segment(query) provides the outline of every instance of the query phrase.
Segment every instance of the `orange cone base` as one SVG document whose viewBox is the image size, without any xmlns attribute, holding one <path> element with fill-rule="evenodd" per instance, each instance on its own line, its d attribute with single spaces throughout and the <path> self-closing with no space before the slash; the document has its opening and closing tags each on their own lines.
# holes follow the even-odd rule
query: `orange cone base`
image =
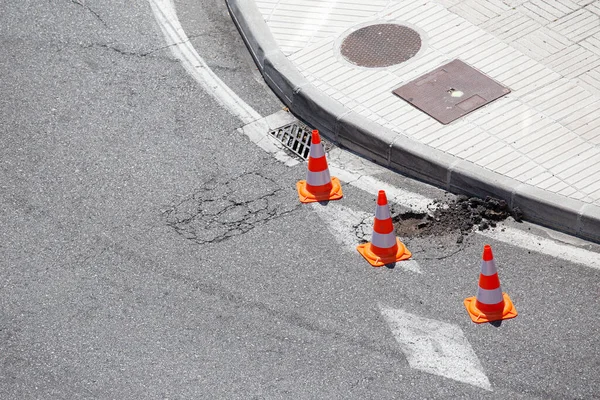
<svg viewBox="0 0 600 400">
<path fill-rule="evenodd" d="M 314 193 L 307 190 L 305 179 L 297 182 L 297 189 L 299 196 L 300 202 L 305 203 L 317 202 L 342 199 L 343 195 L 341 185 L 339 179 L 335 177 L 331 177 L 331 182 L 332 186 L 330 190 L 325 192 Z"/>
<path fill-rule="evenodd" d="M 358 245 L 357 249 L 362 256 L 374 267 L 379 267 L 397 262 L 409 259 L 412 255 L 411 253 L 400 240 L 396 238 L 398 248 L 396 254 L 388 256 L 380 256 L 372 252 L 370 248 L 370 242 Z"/>
<path fill-rule="evenodd" d="M 476 307 L 476 297 L 470 297 L 464 300 L 464 304 L 473 322 L 478 323 L 483 323 L 513 318 L 518 315 L 516 309 L 507 294 L 503 292 L 504 306 L 503 310 L 495 312 L 489 312 L 485 313 Z"/>
</svg>

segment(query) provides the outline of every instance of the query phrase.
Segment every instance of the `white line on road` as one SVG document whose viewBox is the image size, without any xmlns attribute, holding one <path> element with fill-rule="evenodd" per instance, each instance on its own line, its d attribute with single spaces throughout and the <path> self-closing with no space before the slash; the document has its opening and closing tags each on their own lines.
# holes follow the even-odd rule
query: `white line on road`
<svg viewBox="0 0 600 400">
<path fill-rule="evenodd" d="M 331 202 L 325 206 L 318 203 L 312 203 L 313 208 L 324 222 L 336 241 L 341 244 L 346 251 L 358 254 L 356 247 L 361 239 L 369 241 L 371 237 L 373 226 L 372 226 L 374 214 L 367 213 L 362 211 L 356 211 L 341 205 L 334 202 Z M 396 266 L 406 270 L 418 273 L 423 273 L 420 267 L 416 260 L 406 260 L 397 263 Z"/>
<path fill-rule="evenodd" d="M 237 116 L 246 124 L 265 119 L 218 78 L 194 49 L 177 18 L 174 6 L 170 0 L 148 0 L 161 29 L 174 55 L 180 60 L 187 71 L 216 99 L 233 114 Z M 341 150 L 335 149 L 329 154 L 332 159 L 329 164 L 331 173 L 343 181 L 376 196 L 379 190 L 385 190 L 390 201 L 420 212 L 426 211 L 433 200 L 419 194 L 392 186 L 372 176 L 376 170 L 385 171 L 382 167 L 374 166 L 367 168 L 367 173 L 354 172 L 344 168 L 345 162 L 338 165 L 336 158 L 341 158 Z M 600 269 L 600 258 L 597 253 L 525 232 L 507 227 L 504 232 L 498 230 L 478 232 L 485 236 L 526 249 L 550 255 L 568 261 Z M 246 129 L 242 130 L 251 140 L 267 151 L 274 154 L 277 159 L 289 165 L 295 165 L 294 160 L 283 152 L 282 147 L 263 130 L 265 123 L 260 123 L 261 129 Z"/>
<path fill-rule="evenodd" d="M 295 117 L 288 112 L 283 111 L 283 110 L 255 121 L 239 129 L 243 133 L 255 144 L 268 153 L 270 153 L 278 160 L 288 166 L 294 166 L 300 163 L 298 159 L 290 157 L 285 151 L 283 144 L 265 133 L 295 121 Z"/>
<path fill-rule="evenodd" d="M 593 268 L 600 269 L 600 254 L 589 250 L 566 244 L 515 228 L 504 226 L 504 232 L 500 229 L 481 231 L 476 231 L 477 234 L 531 251 L 549 255 L 570 262 Z M 389 185 L 371 176 L 357 176 L 340 168 L 330 166 L 331 174 L 375 196 L 379 190 L 385 190 L 390 201 L 421 212 L 426 211 L 433 200 L 421 195 L 412 193 Z"/>
<path fill-rule="evenodd" d="M 333 162 L 328 163 L 331 175 L 337 177 L 341 180 L 369 193 L 376 195 L 379 190 L 385 190 L 389 203 L 396 203 L 417 212 L 426 212 L 430 207 L 433 202 L 433 200 L 419 194 L 399 188 L 384 182 L 372 176 L 366 175 L 362 175 L 346 170 L 343 166 Z"/>
<path fill-rule="evenodd" d="M 592 251 L 567 244 L 518 229 L 503 225 L 504 232 L 500 229 L 481 231 L 476 231 L 477 234 L 531 251 L 549 255 L 570 262 L 593 268 L 600 269 L 600 254 Z M 337 165 L 335 161 L 328 163 L 331 174 L 352 185 L 376 196 L 379 190 L 385 190 L 390 201 L 419 212 L 425 212 L 430 209 L 433 199 L 387 184 L 370 175 L 365 175 L 349 171 L 342 165 Z M 377 167 L 383 171 L 383 167 L 370 166 L 370 173 L 377 174 Z M 334 155 L 334 160 L 338 158 Z"/>
<path fill-rule="evenodd" d="M 380 309 L 411 368 L 462 382 L 488 390 L 492 390 L 490 383 L 477 356 L 462 331 L 458 326 L 440 321 L 421 317 L 401 310 L 385 307 L 380 304 Z"/>
<path fill-rule="evenodd" d="M 251 106 L 246 103 L 222 81 L 218 78 L 196 51 L 190 42 L 178 19 L 172 2 L 168 0 L 149 0 L 156 19 L 173 53 L 181 62 L 187 71 L 212 95 L 227 109 L 242 120 L 247 125 L 263 118 Z M 357 174 L 343 170 L 340 166 L 330 163 L 331 172 L 342 180 L 362 189 L 376 187 L 386 191 L 389 200 L 401 204 L 414 204 L 415 211 L 427 210 L 427 203 L 432 201 L 417 194 L 393 187 L 370 176 Z M 246 134 L 264 149 L 276 155 L 276 157 L 287 164 L 291 164 L 291 158 L 283 153 L 281 149 L 273 147 L 274 140 L 264 140 L 257 136 L 256 130 L 257 126 L 250 126 L 246 125 L 243 129 Z M 266 130 L 261 133 L 266 139 Z M 265 124 L 260 124 L 260 128 L 264 128 Z"/>
<path fill-rule="evenodd" d="M 570 245 L 561 243 L 555 240 L 541 237 L 521 230 L 510 227 L 503 227 L 504 231 L 498 230 L 477 232 L 477 233 L 495 240 L 520 247 L 529 250 L 541 253 L 570 262 L 587 266 L 593 268 L 600 269 L 600 254 Z"/>
<path fill-rule="evenodd" d="M 511 227 L 506 226 L 501 229 L 481 231 L 475 231 L 480 235 L 528 250 L 546 254 L 570 262 L 594 268 L 600 269 L 600 254 L 581 248 L 537 235 Z M 385 190 L 390 201 L 419 212 L 424 212 L 430 209 L 433 199 L 395 187 L 379 180 L 373 176 L 363 175 L 348 171 L 344 166 L 329 163 L 330 172 L 341 180 L 376 196 L 379 190 Z"/>
<path fill-rule="evenodd" d="M 331 202 L 325 206 L 315 202 L 311 204 L 319 217 L 325 222 L 328 229 L 332 234 L 337 242 L 341 244 L 346 251 L 353 252 L 357 252 L 356 247 L 360 238 L 365 235 L 361 226 L 366 221 L 373 216 L 363 211 L 356 211 L 352 209 L 333 202 Z"/>
<path fill-rule="evenodd" d="M 179 59 L 186 70 L 201 84 L 203 88 L 215 98 L 218 102 L 239 118 L 246 124 L 250 123 L 261 118 L 261 115 L 246 103 L 222 81 L 214 73 L 196 51 L 182 27 L 177 17 L 173 3 L 169 0 L 149 0 L 152 9 L 156 19 L 175 57 Z"/>
</svg>

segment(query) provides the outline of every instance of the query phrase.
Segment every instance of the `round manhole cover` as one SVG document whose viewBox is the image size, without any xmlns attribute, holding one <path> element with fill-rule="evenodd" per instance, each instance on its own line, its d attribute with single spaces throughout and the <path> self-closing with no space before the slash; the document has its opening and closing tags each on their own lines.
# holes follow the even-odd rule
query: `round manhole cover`
<svg viewBox="0 0 600 400">
<path fill-rule="evenodd" d="M 389 66 L 401 63 L 413 57 L 421 49 L 421 39 L 419 34 L 414 30 L 406 26 L 394 24 L 377 24 L 364 27 L 353 32 L 344 39 L 341 45 L 341 53 L 344 58 L 351 63 L 359 66 L 372 68 Z"/>
</svg>

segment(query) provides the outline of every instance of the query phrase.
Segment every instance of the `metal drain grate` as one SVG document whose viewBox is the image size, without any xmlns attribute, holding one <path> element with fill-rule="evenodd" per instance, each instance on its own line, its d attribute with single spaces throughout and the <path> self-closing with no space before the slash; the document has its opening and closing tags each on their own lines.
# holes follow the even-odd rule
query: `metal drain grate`
<svg viewBox="0 0 600 400">
<path fill-rule="evenodd" d="M 294 122 L 270 131 L 269 134 L 276 138 L 278 140 L 287 148 L 304 160 L 308 159 L 310 148 L 312 134 L 312 130 L 306 126 L 298 123 L 299 122 Z"/>
</svg>

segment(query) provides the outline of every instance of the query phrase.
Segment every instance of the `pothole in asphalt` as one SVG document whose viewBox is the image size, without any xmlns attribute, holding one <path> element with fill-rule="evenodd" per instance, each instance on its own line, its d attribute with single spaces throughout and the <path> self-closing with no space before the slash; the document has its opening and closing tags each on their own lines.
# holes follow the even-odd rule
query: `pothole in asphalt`
<svg viewBox="0 0 600 400">
<path fill-rule="evenodd" d="M 430 224 L 430 219 L 432 219 L 428 213 L 405 212 L 394 217 L 393 221 L 397 235 L 403 237 L 411 237 L 420 235 Z"/>
<path fill-rule="evenodd" d="M 405 238 L 431 236 L 443 236 L 451 234 L 457 234 L 457 242 L 461 244 L 463 236 L 475 230 L 483 231 L 497 226 L 497 223 L 511 217 L 519 223 L 522 218 L 522 213 L 517 207 L 511 211 L 505 201 L 489 197 L 484 200 L 476 197 L 469 197 L 461 195 L 456 200 L 447 202 L 436 200 L 430 205 L 431 211 L 424 213 L 408 212 L 398 213 L 392 212 L 392 218 L 396 234 Z"/>
</svg>

